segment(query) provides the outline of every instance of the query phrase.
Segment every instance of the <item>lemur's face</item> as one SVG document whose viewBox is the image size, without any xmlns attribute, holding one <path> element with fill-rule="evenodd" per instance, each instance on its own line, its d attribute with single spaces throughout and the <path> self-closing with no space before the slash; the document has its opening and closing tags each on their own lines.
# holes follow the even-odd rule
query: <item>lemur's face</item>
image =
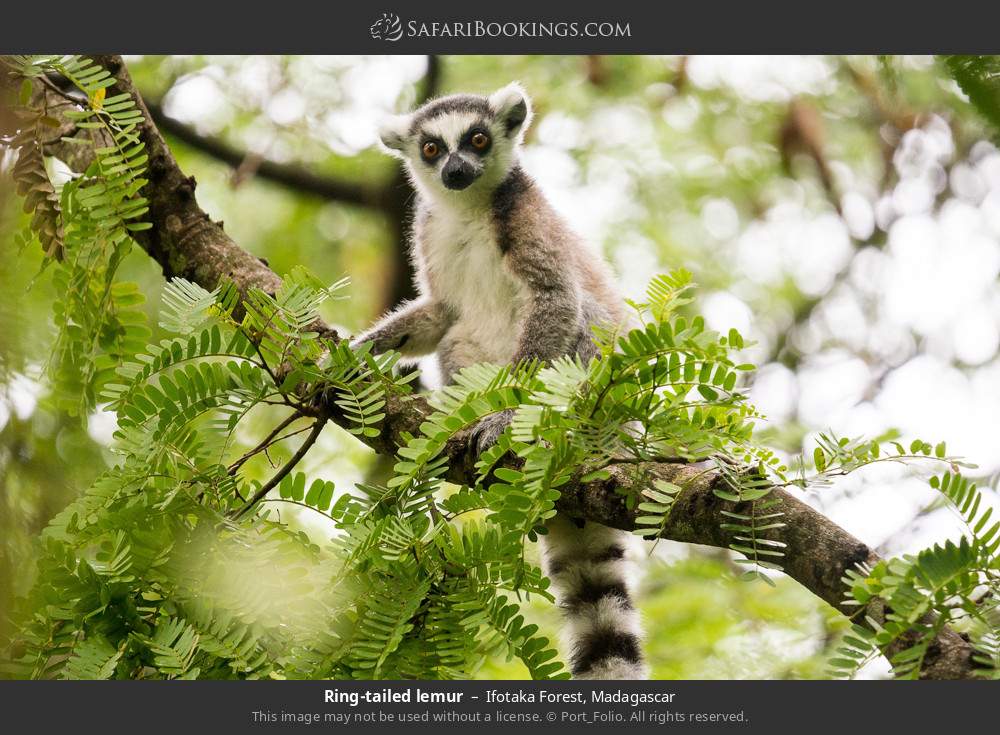
<svg viewBox="0 0 1000 735">
<path fill-rule="evenodd" d="M 404 159 L 417 184 L 427 191 L 456 197 L 462 192 L 489 192 L 502 182 L 513 164 L 530 116 L 530 103 L 523 89 L 515 82 L 487 97 L 472 95 L 455 95 L 438 99 L 428 103 L 411 114 L 390 119 L 380 128 L 380 139 L 389 152 Z"/>
</svg>

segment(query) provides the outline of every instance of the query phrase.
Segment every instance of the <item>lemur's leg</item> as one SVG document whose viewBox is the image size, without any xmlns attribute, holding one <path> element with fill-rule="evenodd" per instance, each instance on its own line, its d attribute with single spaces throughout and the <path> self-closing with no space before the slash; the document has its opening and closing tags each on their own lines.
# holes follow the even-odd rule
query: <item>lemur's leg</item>
<svg viewBox="0 0 1000 735">
<path fill-rule="evenodd" d="M 373 341 L 373 352 L 379 353 L 395 349 L 407 356 L 415 357 L 428 354 L 434 350 L 453 321 L 453 316 L 445 305 L 426 298 L 421 298 L 404 304 L 385 316 L 366 332 L 354 338 L 351 343 L 354 347 L 369 341 Z"/>
<path fill-rule="evenodd" d="M 572 675 L 578 679 L 648 679 L 648 668 L 643 660 L 640 643 L 641 626 L 639 614 L 632 602 L 633 570 L 631 561 L 627 558 L 630 545 L 635 540 L 630 534 L 589 522 L 582 526 L 562 515 L 557 515 L 548 523 L 548 533 L 544 537 L 544 564 L 556 590 L 557 600 L 564 611 Z"/>
<path fill-rule="evenodd" d="M 441 374 L 442 384 L 447 385 L 453 382 L 454 375 L 464 367 L 486 361 L 486 358 L 475 343 L 453 332 L 449 332 L 440 342 L 437 353 Z M 484 418 L 474 427 L 471 442 L 475 450 L 480 453 L 496 442 L 513 418 L 513 411 L 505 410 Z"/>
</svg>

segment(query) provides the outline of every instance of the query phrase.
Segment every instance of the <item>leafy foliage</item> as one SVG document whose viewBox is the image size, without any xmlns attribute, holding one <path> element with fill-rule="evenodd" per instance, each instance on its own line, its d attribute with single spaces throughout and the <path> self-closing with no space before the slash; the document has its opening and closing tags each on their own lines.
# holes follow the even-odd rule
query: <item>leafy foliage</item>
<svg viewBox="0 0 1000 735">
<path fill-rule="evenodd" d="M 725 467 L 733 484 L 719 494 L 742 502 L 749 512 L 727 514 L 734 547 L 759 567 L 776 567 L 783 544 L 760 533 L 782 527 L 766 498 L 763 476 L 778 477 L 785 469 L 751 440 L 754 412 L 736 388 L 738 367 L 728 353 L 743 341 L 735 332 L 722 337 L 669 311 L 679 296 L 655 284 L 648 303 L 635 305 L 644 320 L 656 309 L 661 317 L 622 335 L 601 334 L 602 356 L 586 365 L 567 358 L 550 365 L 473 366 L 430 399 L 435 411 L 400 451 L 393 475 L 385 485 L 360 484 L 348 492 L 294 470 L 310 440 L 264 485 L 244 477 L 243 468 L 256 456 L 302 432 L 289 427 L 304 419 L 316 433 L 334 412 L 358 436 L 376 436 L 389 396 L 406 397 L 408 378 L 392 374 L 397 355 L 373 356 L 319 340 L 310 330 L 320 303 L 338 289 L 315 288 L 300 274 L 273 296 L 253 290 L 245 315 L 236 321 L 229 283 L 210 293 L 182 280 L 171 284 L 165 321 L 181 335 L 152 346 L 121 367 L 103 396 L 118 414 L 120 464 L 54 519 L 45 533 L 46 551 L 38 584 L 23 605 L 24 623 L 9 675 L 76 678 L 467 677 L 491 657 L 517 658 L 538 679 L 567 676 L 550 643 L 520 612 L 521 600 L 550 599 L 547 579 L 524 555 L 525 540 L 543 534 L 561 486 L 572 478 L 601 476 L 611 464 L 673 458 Z M 513 428 L 479 461 L 477 486 L 456 488 L 446 482 L 448 441 L 490 413 L 514 409 Z M 272 402 L 291 412 L 270 435 L 234 461 L 235 432 L 250 410 Z M 681 486 L 652 480 L 639 503 L 639 535 L 659 535 Z M 329 547 L 321 550 L 275 515 L 283 502 L 300 505 L 326 517 L 336 532 Z M 984 528 L 971 495 L 947 485 L 979 533 Z M 746 456 L 759 460 L 756 473 L 728 469 Z M 983 657 L 994 655 L 993 638 L 980 636 Z M 681 293 L 690 288 L 683 273 L 671 281 Z M 522 461 L 516 470 L 502 458 L 510 451 Z M 993 526 L 979 540 L 988 544 L 998 533 Z M 965 546 L 948 553 L 965 562 Z M 843 454 L 848 443 L 825 445 Z M 280 579 L 261 571 L 280 567 Z M 910 614 L 897 628 L 915 625 Z"/>
<path fill-rule="evenodd" d="M 942 58 L 949 72 L 975 108 L 991 125 L 996 130 L 1000 130 L 1000 57 L 985 55 L 947 55 Z"/>
<path fill-rule="evenodd" d="M 597 330 L 600 356 L 586 363 L 566 357 L 549 364 L 473 365 L 430 399 L 434 412 L 401 448 L 389 480 L 344 489 L 296 470 L 331 418 L 362 440 L 379 438 L 389 401 L 406 401 L 409 379 L 394 371 L 398 354 L 378 355 L 320 339 L 315 329 L 320 308 L 345 282 L 326 287 L 298 268 L 275 295 L 250 289 L 237 316 L 238 291 L 228 282 L 211 291 L 180 279 L 167 286 L 160 326 L 178 336 L 147 346 L 138 289 L 114 278 L 134 231 L 143 228 L 145 151 L 134 130 L 140 118 L 132 99 L 106 96 L 110 74 L 77 57 L 20 57 L 13 66 L 24 79 L 60 75 L 85 95 L 67 118 L 94 135 L 94 162 L 82 176 L 63 184 L 58 208 L 41 176 L 38 122 L 27 125 L 21 140 L 23 189 L 36 219 L 34 230 L 53 259 L 60 338 L 54 370 L 62 394 L 87 409 L 104 400 L 117 413 L 117 465 L 49 523 L 37 583 L 21 606 L 21 628 L 5 671 L 10 676 L 89 678 L 455 678 L 469 676 L 492 657 L 518 658 L 535 678 L 567 677 L 549 640 L 522 616 L 521 601 L 551 598 L 546 577 L 525 555 L 525 543 L 542 535 L 565 483 L 604 477 L 615 464 L 631 465 L 644 487 L 637 503 L 640 536 L 659 536 L 684 486 L 648 478 L 646 464 L 659 461 L 698 463 L 726 479 L 713 492 L 736 505 L 722 526 L 754 579 L 781 568 L 783 522 L 769 493 L 774 486 L 820 484 L 877 461 L 955 460 L 924 441 L 887 453 L 885 442 L 821 436 L 810 466 L 801 460 L 794 471 L 752 437 L 759 416 L 741 389 L 751 365 L 737 361 L 745 342 L 736 329 L 721 335 L 678 310 L 690 301 L 691 275 L 681 270 L 653 279 L 644 302 L 632 302 L 638 326 L 627 331 Z M 963 480 L 940 481 L 971 527 L 971 538 L 848 576 L 858 605 L 883 598 L 893 611 L 882 622 L 869 617 L 845 639 L 842 671 L 916 630 L 918 641 L 893 658 L 898 675 L 916 676 L 933 635 L 960 610 L 967 616 L 983 670 L 997 670 L 996 603 L 983 607 L 975 591 L 995 583 L 997 530 Z M 448 445 L 479 420 L 499 411 L 513 411 L 512 428 L 479 459 L 475 484 L 457 487 L 448 481 Z M 334 538 L 322 549 L 280 519 L 282 503 L 302 505 L 323 516 Z M 247 465 L 306 430 L 310 432 L 293 456 L 262 484 L 248 477 Z M 271 407 L 286 414 L 270 433 L 242 454 L 240 431 L 248 414 Z"/>
<path fill-rule="evenodd" d="M 29 106 L 32 87 L 29 79 L 25 79 L 22 88 L 19 111 L 22 119 L 20 132 L 11 140 L 10 147 L 19 151 L 13 173 L 17 193 L 25 198 L 24 210 L 33 213 L 29 228 L 40 241 L 46 256 L 61 261 L 65 257 L 64 234 L 59 198 L 49 179 L 44 160 L 43 147 L 45 128 L 59 125 L 57 120 L 45 114 L 45 110 Z"/>
<path fill-rule="evenodd" d="M 850 676 L 881 650 L 893 645 L 899 649 L 889 659 L 898 678 L 918 678 L 935 636 L 947 625 L 966 631 L 977 653 L 974 659 L 983 677 L 1000 678 L 1000 671 L 997 667 L 997 641 L 1000 634 L 1000 555 L 1000 522 L 989 523 L 993 509 L 984 504 L 976 485 L 957 473 L 948 472 L 930 479 L 930 483 L 961 516 L 969 531 L 957 543 L 950 540 L 927 548 L 916 554 L 880 562 L 872 568 L 848 571 L 844 580 L 849 590 L 847 604 L 857 606 L 868 627 L 855 626 L 829 665 L 836 676 Z M 877 610 L 885 609 L 884 619 L 876 619 Z"/>
<path fill-rule="evenodd" d="M 122 361 L 141 350 L 150 334 L 140 307 L 145 300 L 135 284 L 115 281 L 117 270 L 132 246 L 131 233 L 151 227 L 140 218 L 148 211 L 148 202 L 141 194 L 148 157 L 136 131 L 143 118 L 130 94 L 106 96 L 115 79 L 109 72 L 83 56 L 33 56 L 5 57 L 7 69 L 22 80 L 25 124 L 12 145 L 20 150 L 17 175 L 18 189 L 27 195 L 25 204 L 35 212 L 31 223 L 53 265 L 57 298 L 53 305 L 58 338 L 50 368 L 61 406 L 72 411 L 93 409 L 102 386 Z M 57 192 L 42 162 L 42 142 L 42 128 L 58 129 L 68 121 L 80 134 L 60 138 L 64 145 L 90 148 L 92 162 L 82 174 L 65 182 Z M 32 80 L 47 81 L 50 76 L 64 81 L 77 92 L 76 103 L 48 111 L 42 103 L 32 104 Z"/>
</svg>

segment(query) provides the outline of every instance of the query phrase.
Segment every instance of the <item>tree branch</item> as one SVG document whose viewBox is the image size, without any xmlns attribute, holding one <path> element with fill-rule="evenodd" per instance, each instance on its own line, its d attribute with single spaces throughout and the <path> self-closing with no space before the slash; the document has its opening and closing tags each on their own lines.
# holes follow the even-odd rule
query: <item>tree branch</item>
<svg viewBox="0 0 1000 735">
<path fill-rule="evenodd" d="M 280 163 L 264 159 L 258 162 L 254 169 L 255 176 L 329 200 L 378 209 L 385 207 L 386 188 L 384 184 L 361 184 L 343 181 L 330 176 L 322 176 L 300 166 Z M 159 129 L 189 146 L 237 169 L 241 167 L 251 154 L 237 148 L 220 137 L 202 135 L 193 127 L 166 114 L 159 103 L 147 100 L 146 107 Z"/>
<path fill-rule="evenodd" d="M 362 183 L 346 181 L 327 175 L 320 175 L 299 165 L 287 164 L 261 159 L 254 164 L 253 172 L 255 176 L 328 200 L 393 212 L 395 200 L 401 198 L 394 190 L 402 184 L 405 191 L 403 198 L 409 193 L 405 176 L 396 176 L 386 182 Z M 192 126 L 167 115 L 159 101 L 145 99 L 145 105 L 153 121 L 160 130 L 198 151 L 210 156 L 238 170 L 254 155 L 230 144 L 222 137 L 203 135 Z M 418 95 L 420 105 L 437 94 L 440 85 L 441 71 L 441 57 L 432 54 L 427 57 L 427 67 Z"/>
<path fill-rule="evenodd" d="M 388 268 L 380 313 L 415 297 L 413 273 L 407 247 L 407 204 L 414 193 L 403 166 L 398 164 L 394 175 L 383 182 L 359 184 L 317 174 L 298 165 L 282 164 L 262 159 L 254 160 L 252 155 L 233 146 L 220 137 L 202 135 L 191 126 L 167 115 L 158 102 L 146 100 L 146 107 L 159 129 L 197 150 L 230 165 L 238 172 L 250 161 L 253 175 L 327 200 L 361 206 L 383 212 L 392 238 L 393 248 Z M 431 54 L 427 58 L 427 68 L 417 95 L 418 104 L 422 104 L 437 95 L 441 84 L 442 62 L 440 56 Z"/>
<path fill-rule="evenodd" d="M 182 174 L 151 119 L 147 118 L 140 132 L 156 170 L 144 192 L 152 204 L 148 217 L 154 228 L 135 234 L 139 244 L 162 265 L 166 276 L 182 275 L 210 289 L 225 275 L 235 280 L 241 289 L 256 287 L 273 292 L 281 281 L 263 262 L 242 250 L 198 207 L 193 195 L 193 183 Z M 675 541 L 728 548 L 731 538 L 721 527 L 722 511 L 739 512 L 747 507 L 720 499 L 713 490 L 722 486 L 723 477 L 698 465 L 661 462 L 642 465 L 628 464 L 611 465 L 608 479 L 585 483 L 571 482 L 562 487 L 557 509 L 572 517 L 624 530 L 635 529 L 636 503 L 649 476 L 682 486 L 661 536 Z M 767 533 L 785 544 L 784 572 L 844 614 L 857 615 L 857 610 L 844 605 L 843 574 L 860 562 L 875 563 L 879 558 L 868 546 L 784 490 L 774 489 L 771 496 L 780 502 L 771 512 L 782 511 L 787 526 Z M 387 403 L 380 435 L 363 440 L 380 453 L 393 455 L 409 435 L 415 435 L 431 410 L 424 398 L 391 396 Z M 974 677 L 971 645 L 957 633 L 947 627 L 932 645 L 926 657 L 921 677 L 931 679 L 958 679 Z M 449 479 L 470 485 L 475 481 L 474 459 L 469 449 L 468 430 L 453 437 L 444 449 L 449 461 Z M 120 58 L 105 56 L 96 59 L 117 77 L 117 84 L 107 94 L 131 93 L 141 108 L 145 108 Z M 884 612 L 876 601 L 864 612 L 877 621 L 884 619 Z M 902 642 L 885 653 L 889 655 L 906 645 Z M 338 424 L 345 420 L 334 414 L 330 419 Z"/>
<path fill-rule="evenodd" d="M 199 206 L 194 196 L 196 180 L 183 174 L 154 123 L 143 100 L 134 86 L 121 58 L 117 56 L 94 56 L 95 60 L 114 75 L 119 81 L 108 91 L 108 95 L 128 92 L 132 95 L 145 118 L 140 128 L 140 136 L 149 156 L 149 183 L 142 191 L 151 203 L 148 218 L 155 227 L 135 234 L 135 238 L 142 248 L 159 263 L 166 278 L 179 276 L 213 289 L 224 276 L 230 278 L 243 290 L 254 287 L 273 294 L 281 284 L 280 278 L 272 272 L 265 262 L 242 249 Z"/>
</svg>

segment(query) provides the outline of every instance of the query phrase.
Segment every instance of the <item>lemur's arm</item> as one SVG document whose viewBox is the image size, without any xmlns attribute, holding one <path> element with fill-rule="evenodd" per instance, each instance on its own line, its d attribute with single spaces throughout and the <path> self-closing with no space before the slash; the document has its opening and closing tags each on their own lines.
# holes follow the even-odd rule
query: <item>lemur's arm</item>
<svg viewBox="0 0 1000 735">
<path fill-rule="evenodd" d="M 377 354 L 390 350 L 397 350 L 407 356 L 417 357 L 428 354 L 434 350 L 453 321 L 453 316 L 447 306 L 426 297 L 423 297 L 403 304 L 380 320 L 370 329 L 352 340 L 352 346 L 357 346 L 369 341 L 373 342 L 373 352 Z"/>
<path fill-rule="evenodd" d="M 537 241 L 526 241 L 514 245 L 505 257 L 507 267 L 515 277 L 527 286 L 529 297 L 526 316 L 523 322 L 519 343 L 511 361 L 515 363 L 529 359 L 548 361 L 567 354 L 572 351 L 578 339 L 581 326 L 581 294 L 562 252 L 551 244 Z"/>
</svg>

